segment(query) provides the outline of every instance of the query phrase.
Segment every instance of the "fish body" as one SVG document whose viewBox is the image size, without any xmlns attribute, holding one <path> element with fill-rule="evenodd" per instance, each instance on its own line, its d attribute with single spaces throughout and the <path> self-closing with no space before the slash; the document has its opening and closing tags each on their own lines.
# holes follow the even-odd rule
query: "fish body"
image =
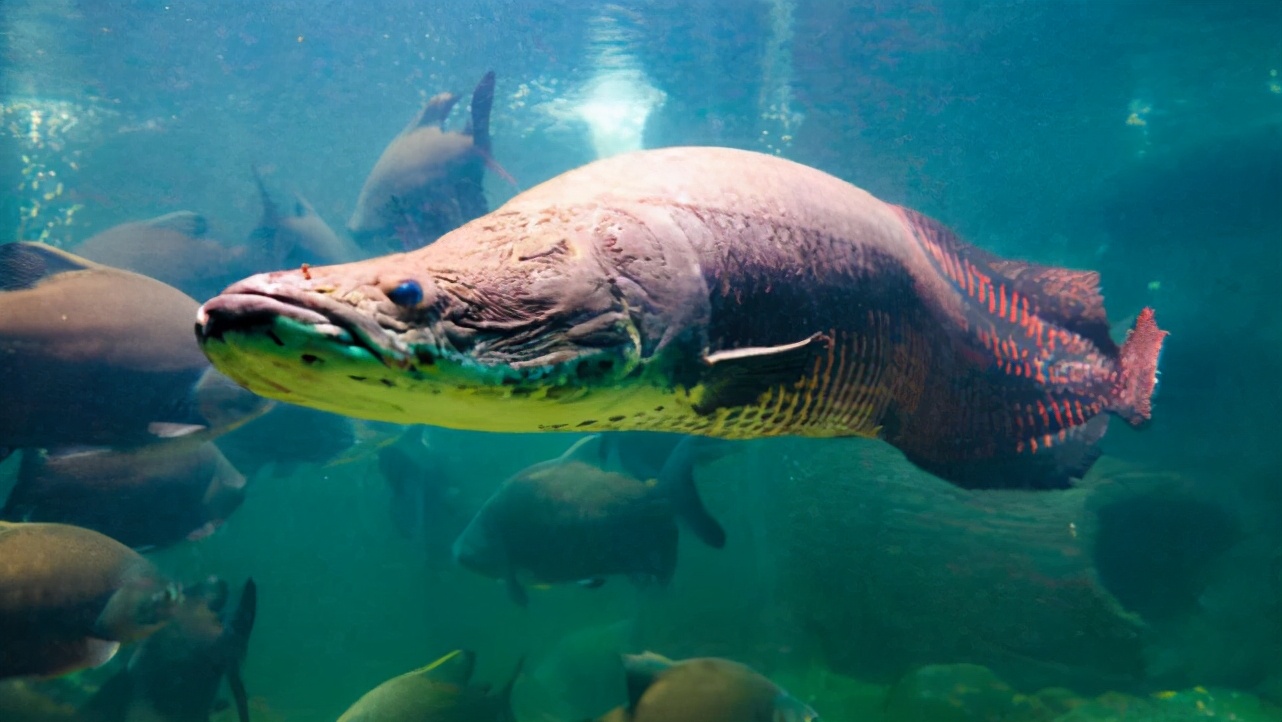
<svg viewBox="0 0 1282 722">
<path fill-rule="evenodd" d="M 263 213 L 256 228 L 251 232 L 250 246 L 265 249 L 277 267 L 297 267 L 304 263 L 315 265 L 342 263 L 357 260 L 365 255 L 353 241 L 335 232 L 316 211 L 309 201 L 300 194 L 294 194 L 293 203 L 283 207 L 273 199 L 256 166 L 253 170 L 263 206 Z"/>
<path fill-rule="evenodd" d="M 267 402 L 232 383 L 212 368 L 190 336 L 190 315 L 199 307 L 195 300 L 173 287 L 143 275 L 98 264 L 42 244 L 12 243 L 0 245 L 0 381 L 3 385 L 3 402 L 0 406 L 0 446 L 49 448 L 80 445 L 131 446 L 173 436 L 238 424 L 262 412 Z"/>
<path fill-rule="evenodd" d="M 253 424 L 235 430 L 219 438 L 216 443 L 235 468 L 252 477 L 270 464 L 273 468 L 273 474 L 278 477 L 289 475 L 302 465 L 325 465 L 337 459 L 356 443 L 353 419 L 304 407 L 283 404 L 276 406 Z"/>
<path fill-rule="evenodd" d="M 623 575 L 667 584 L 676 569 L 678 536 L 677 518 L 685 519 L 705 542 L 714 547 L 724 546 L 724 531 L 701 505 L 692 476 L 696 439 L 690 437 L 667 461 L 658 479 L 645 480 L 601 467 L 601 434 L 579 441 L 561 457 L 526 468 L 504 482 L 459 537 L 454 546 L 455 559 L 465 568 L 505 581 L 513 600 L 524 607 L 528 600 L 519 578 L 527 577 L 537 584 L 583 582 L 596 587 L 606 576 Z"/>
<path fill-rule="evenodd" d="M 146 220 L 123 223 L 95 234 L 74 247 L 75 253 L 94 262 L 135 272 L 153 278 L 197 296 L 206 297 L 236 277 L 264 268 L 252 256 L 253 248 L 227 246 L 207 236 L 208 222 L 204 216 L 190 211 L 179 211 Z"/>
<path fill-rule="evenodd" d="M 861 436 L 885 439 L 918 465 L 961 487 L 1054 488 L 1066 486 L 1093 462 L 1110 413 L 1138 425 L 1148 419 L 1164 333 L 1146 308 L 1121 347 L 1110 340 L 1097 274 L 1002 259 L 964 243 L 938 223 L 807 166 L 767 155 L 724 148 L 667 148 L 606 158 L 554 178 L 420 250 L 336 267 L 266 274 L 243 280 L 203 306 L 197 332 L 213 363 L 238 381 L 275 398 L 368 418 L 490 431 L 652 430 L 743 439 L 785 435 L 815 437 Z"/>
<path fill-rule="evenodd" d="M 624 655 L 629 704 L 601 718 L 601 722 L 743 722 L 759 720 L 777 722 L 816 722 L 820 718 L 815 711 L 790 695 L 761 674 L 740 663 L 718 658 L 700 658 L 674 662 L 652 653 L 640 655 Z"/>
<path fill-rule="evenodd" d="M 120 543 L 94 531 L 61 524 L 0 522 L 0 641 L 0 679 L 17 676 L 55 676 L 106 663 L 123 643 L 144 639 L 167 623 L 182 594 L 147 560 Z"/>
<path fill-rule="evenodd" d="M 437 572 L 453 562 L 450 551 L 454 541 L 466 526 L 470 518 L 460 508 L 457 487 L 453 485 L 437 454 L 430 448 L 420 426 L 405 430 L 394 442 L 378 450 L 377 461 L 379 470 L 390 489 L 390 516 L 397 531 L 404 538 L 421 542 L 431 569 Z"/>
<path fill-rule="evenodd" d="M 130 450 L 46 455 L 30 449 L 24 451 L 17 482 L 0 512 L 0 519 L 11 521 L 55 522 L 93 529 L 135 549 L 157 548 L 205 536 L 222 524 L 244 501 L 245 479 L 210 442 L 189 448 L 160 449 L 150 446 Z"/>
<path fill-rule="evenodd" d="M 224 679 L 230 688 L 240 722 L 249 722 L 247 693 L 240 674 L 256 615 L 257 599 L 256 585 L 251 578 L 245 583 L 235 608 L 226 608 L 227 584 L 220 580 L 209 580 L 198 589 L 189 590 L 165 627 L 142 642 L 133 653 L 126 667 L 106 682 L 80 711 L 84 722 L 132 722 L 137 719 L 152 722 L 208 722 Z"/>
<path fill-rule="evenodd" d="M 388 680 L 368 692 L 341 716 L 337 722 L 516 722 L 511 707 L 511 690 L 520 671 L 519 664 L 508 682 L 499 691 L 491 692 L 488 685 L 471 683 L 475 662 L 475 654 L 465 650 L 457 650 L 429 665 Z"/>
<path fill-rule="evenodd" d="M 452 93 L 442 93 L 430 99 L 418 116 L 385 149 L 375 164 L 361 190 L 347 228 L 357 238 L 388 236 L 395 233 L 417 246 L 428 244 L 448 231 L 489 211 L 482 186 L 486 164 L 490 155 L 489 116 L 493 101 L 495 74 L 489 71 L 473 91 L 470 121 L 462 132 L 446 131 L 442 124 L 459 98 Z"/>
</svg>

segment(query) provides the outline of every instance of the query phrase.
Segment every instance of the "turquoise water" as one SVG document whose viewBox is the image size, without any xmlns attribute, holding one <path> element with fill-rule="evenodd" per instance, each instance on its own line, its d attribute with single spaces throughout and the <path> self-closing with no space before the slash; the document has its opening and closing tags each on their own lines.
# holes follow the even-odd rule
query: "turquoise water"
<svg viewBox="0 0 1282 722">
<path fill-rule="evenodd" d="M 531 588 L 528 609 L 514 606 L 501 584 L 450 563 L 451 538 L 506 477 L 565 451 L 577 435 L 502 435 L 428 428 L 409 482 L 444 490 L 408 536 L 392 518 L 400 499 L 378 462 L 399 428 L 303 415 L 271 425 L 275 411 L 216 442 L 248 481 L 245 501 L 213 535 L 146 554 L 173 579 L 256 580 L 260 600 L 243 672 L 254 720 L 331 720 L 377 684 L 462 647 L 477 651 L 479 678 L 499 684 L 524 654 L 513 703 L 519 720 L 585 720 L 625 701 L 616 653 L 652 650 L 675 659 L 714 655 L 750 664 L 830 720 L 1282 719 L 1282 626 L 1282 488 L 1279 287 L 1282 251 L 1282 8 L 1275 3 L 878 2 L 526 3 L 99 3 L 7 1 L 0 9 L 3 32 L 3 240 L 39 241 L 66 249 L 118 224 L 187 209 L 207 218 L 206 236 L 226 246 L 249 246 L 263 210 L 251 166 L 281 200 L 297 190 L 340 235 L 375 159 L 429 96 L 448 89 L 464 97 L 447 127 L 461 129 L 472 88 L 488 69 L 497 77 L 491 124 L 494 148 L 483 186 L 490 208 L 550 177 L 615 152 L 675 145 L 723 145 L 775 154 L 815 167 L 945 222 L 969 241 L 1000 255 L 1100 272 L 1110 320 L 1121 334 L 1141 307 L 1152 305 L 1169 333 L 1152 424 L 1136 432 L 1115 421 L 1093 472 L 1068 492 L 964 492 L 914 468 L 889 446 L 868 440 L 760 440 L 696 471 L 698 489 L 729 540 L 717 551 L 682 533 L 676 574 L 666 589 L 613 578 L 600 587 Z M 38 713 L 28 694 L 77 706 L 129 657 L 129 647 L 106 667 L 47 682 L 0 682 L 0 720 L 67 718 L 69 706 Z M 18 454 L 0 465 L 0 494 L 17 481 Z M 201 302 L 225 283 L 181 288 Z"/>
</svg>

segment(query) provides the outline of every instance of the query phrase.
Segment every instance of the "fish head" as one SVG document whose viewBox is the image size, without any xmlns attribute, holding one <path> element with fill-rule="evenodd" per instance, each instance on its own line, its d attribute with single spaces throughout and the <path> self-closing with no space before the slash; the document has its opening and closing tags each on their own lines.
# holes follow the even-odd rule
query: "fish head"
<svg viewBox="0 0 1282 722">
<path fill-rule="evenodd" d="M 666 393 L 645 393 L 672 384 L 648 376 L 671 334 L 686 325 L 668 311 L 701 306 L 669 297 L 660 304 L 636 277 L 638 266 L 653 276 L 665 261 L 634 229 L 607 214 L 499 213 L 481 218 L 416 251 L 341 265 L 259 274 L 232 285 L 198 311 L 197 336 L 204 352 L 217 368 L 254 392 L 280 400 L 372 420 L 467 429 L 517 432 L 614 428 L 631 413 L 650 412 Z M 707 306 L 706 290 L 692 298 Z"/>
<path fill-rule="evenodd" d="M 152 571 L 129 575 L 108 600 L 95 625 L 96 633 L 111 641 L 130 642 L 145 638 L 168 623 L 180 608 L 184 599 L 182 586 L 165 579 Z"/>
<path fill-rule="evenodd" d="M 505 542 L 492 516 L 483 507 L 453 543 L 452 556 L 458 565 L 473 572 L 494 578 L 504 578 L 509 572 L 509 561 Z"/>
</svg>

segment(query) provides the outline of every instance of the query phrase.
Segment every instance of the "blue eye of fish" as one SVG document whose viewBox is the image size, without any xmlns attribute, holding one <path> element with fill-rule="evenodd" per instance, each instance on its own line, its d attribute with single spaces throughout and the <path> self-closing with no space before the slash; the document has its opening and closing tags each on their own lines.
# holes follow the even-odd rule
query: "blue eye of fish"
<svg viewBox="0 0 1282 722">
<path fill-rule="evenodd" d="M 423 292 L 419 283 L 410 279 L 401 283 L 386 295 L 392 302 L 399 306 L 408 308 L 416 306 L 422 302 L 423 298 Z"/>
</svg>

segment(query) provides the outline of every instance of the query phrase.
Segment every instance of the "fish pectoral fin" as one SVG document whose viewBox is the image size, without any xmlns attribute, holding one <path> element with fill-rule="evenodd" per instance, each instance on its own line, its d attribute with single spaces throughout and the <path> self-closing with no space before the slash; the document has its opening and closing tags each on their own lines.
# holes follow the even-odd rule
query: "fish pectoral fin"
<svg viewBox="0 0 1282 722">
<path fill-rule="evenodd" d="M 195 433 L 206 430 L 207 426 L 196 424 L 185 424 L 169 422 L 153 422 L 148 425 L 148 433 L 161 438 L 167 439 L 183 437 Z"/>
<path fill-rule="evenodd" d="M 61 273 L 91 269 L 97 265 L 87 260 L 45 244 L 32 242 L 13 242 L 0 245 L 0 291 L 15 291 L 33 288 L 43 280 Z"/>
<path fill-rule="evenodd" d="M 801 382 L 811 370 L 817 354 L 828 353 L 832 340 L 827 334 L 817 333 L 798 342 L 772 347 L 749 347 L 716 352 L 705 357 L 704 390 L 694 409 L 701 414 L 709 414 L 720 408 L 729 408 L 755 405 L 762 395 L 776 388 L 794 386 Z"/>
<path fill-rule="evenodd" d="M 504 583 L 510 598 L 514 603 L 523 608 L 528 607 L 529 600 L 528 595 L 519 581 L 516 577 L 514 572 L 510 572 L 505 578 Z"/>
<path fill-rule="evenodd" d="M 148 220 L 145 224 L 154 228 L 169 230 L 193 238 L 202 238 L 208 231 L 208 222 L 204 215 L 191 211 L 178 211 Z"/>
</svg>

